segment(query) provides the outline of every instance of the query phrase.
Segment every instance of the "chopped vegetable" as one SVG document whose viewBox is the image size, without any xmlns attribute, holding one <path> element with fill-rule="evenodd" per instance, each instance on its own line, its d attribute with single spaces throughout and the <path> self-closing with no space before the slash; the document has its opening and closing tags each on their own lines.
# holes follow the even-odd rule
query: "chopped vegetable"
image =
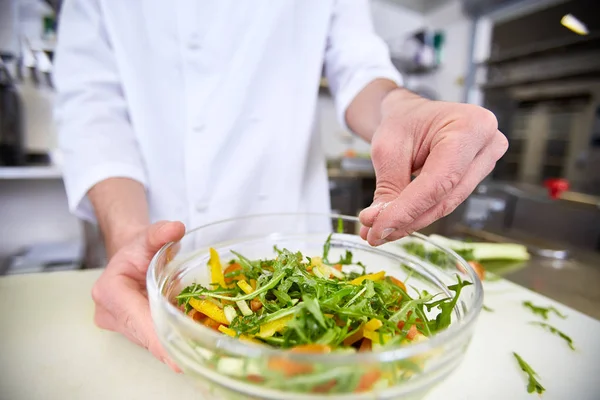
<svg viewBox="0 0 600 400">
<path fill-rule="evenodd" d="M 253 312 L 246 302 L 241 300 L 239 301 L 237 301 L 236 304 L 244 316 L 248 316 L 253 314 Z"/>
<path fill-rule="evenodd" d="M 531 301 L 525 301 L 521 304 L 527 308 L 528 308 L 535 314 L 541 316 L 544 320 L 548 320 L 549 318 L 548 316 L 550 312 L 554 313 L 558 316 L 563 319 L 567 318 L 565 314 L 560 313 L 557 309 L 551 306 L 549 307 L 542 307 L 534 305 Z"/>
<path fill-rule="evenodd" d="M 521 369 L 527 374 L 528 378 L 528 384 L 527 389 L 528 393 L 533 393 L 534 391 L 539 394 L 541 394 L 546 390 L 536 378 L 537 374 L 536 373 L 527 362 L 524 361 L 517 353 L 513 352 L 513 354 L 517 361 Z"/>
<path fill-rule="evenodd" d="M 380 320 L 374 318 L 364 325 L 364 329 L 366 330 L 375 331 L 384 325 L 383 324 Z"/>
<path fill-rule="evenodd" d="M 193 308 L 207 316 L 213 320 L 218 322 L 222 324 L 229 325 L 229 321 L 226 316 L 223 310 L 213 303 L 204 299 L 200 299 L 190 298 L 189 303 Z"/>
<path fill-rule="evenodd" d="M 568 346 L 573 350 L 575 350 L 574 344 L 572 339 L 564 333 L 556 328 L 546 323 L 542 322 L 530 322 L 530 324 L 535 325 L 541 326 L 543 328 L 560 337 L 567 342 Z"/>
<path fill-rule="evenodd" d="M 484 280 L 485 278 L 485 270 L 482 264 L 476 261 L 471 261 L 468 261 L 468 263 L 474 270 L 478 276 L 480 280 Z"/>
<path fill-rule="evenodd" d="M 350 284 L 355 285 L 359 285 L 364 281 L 366 280 L 377 281 L 383 280 L 385 276 L 385 272 L 383 271 L 379 271 L 381 272 L 361 276 L 351 281 L 350 280 Z"/>
<path fill-rule="evenodd" d="M 237 313 L 234 307 L 230 305 L 226 305 L 223 309 L 225 316 L 229 324 L 237 317 Z"/>
<path fill-rule="evenodd" d="M 244 280 L 241 280 L 237 282 L 237 284 L 244 293 L 249 294 L 253 293 L 255 289 Z"/>
<path fill-rule="evenodd" d="M 213 285 L 217 285 L 222 287 L 226 287 L 223 271 L 221 264 L 219 255 L 214 248 L 210 248 L 210 253 L 209 264 L 211 275 Z"/>
<path fill-rule="evenodd" d="M 236 336 L 236 332 L 232 329 L 228 328 L 223 325 L 220 325 L 217 330 L 231 337 L 235 337 Z"/>
<path fill-rule="evenodd" d="M 293 314 L 285 317 L 277 319 L 260 326 L 260 330 L 257 336 L 263 338 L 267 338 L 272 336 L 276 333 L 280 332 L 286 328 L 288 322 L 293 318 Z"/>
<path fill-rule="evenodd" d="M 348 250 L 335 262 L 330 262 L 331 250 L 335 243 L 330 235 L 323 247 L 322 255 L 310 258 L 298 252 L 275 248 L 276 257 L 271 259 L 251 260 L 233 251 L 236 258 L 227 262 L 224 274 L 219 254 L 211 248 L 209 261 L 211 280 L 207 286 L 195 283 L 183 289 L 176 298 L 178 306 L 194 320 L 223 334 L 247 342 L 288 350 L 292 353 L 322 354 L 333 352 L 361 352 L 376 351 L 383 346 L 400 346 L 409 341 L 421 340 L 447 328 L 451 323 L 461 290 L 472 283 L 459 279 L 457 283 L 448 287 L 453 294 L 449 296 L 421 293 L 409 294 L 405 283 L 396 277 L 386 275 L 385 271 L 367 273 L 364 265 L 359 262 L 353 263 L 353 254 Z M 409 371 L 403 366 L 394 366 L 394 373 L 381 371 L 370 366 L 340 366 L 330 370 L 309 362 L 301 362 L 289 356 L 273 356 L 251 367 L 240 365 L 239 360 L 226 361 L 227 357 L 215 356 L 219 369 L 234 363 L 236 368 L 223 372 L 245 378 L 248 382 L 274 385 L 283 384 L 308 392 L 319 393 L 361 392 L 387 387 L 393 379 L 406 379 L 424 366 L 424 360 L 415 360 L 415 367 Z M 273 384 L 273 376 L 286 377 Z"/>
<path fill-rule="evenodd" d="M 438 235 L 433 234 L 429 236 L 430 240 L 442 246 L 444 246 L 458 252 L 470 252 L 472 259 L 477 261 L 506 259 L 507 260 L 528 260 L 530 256 L 525 246 L 519 244 L 507 243 L 466 242 L 451 239 Z"/>
</svg>

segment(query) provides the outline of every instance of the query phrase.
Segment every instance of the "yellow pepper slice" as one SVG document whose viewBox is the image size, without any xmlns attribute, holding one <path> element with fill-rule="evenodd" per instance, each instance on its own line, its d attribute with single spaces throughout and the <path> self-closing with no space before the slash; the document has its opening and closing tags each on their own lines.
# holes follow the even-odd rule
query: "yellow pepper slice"
<svg viewBox="0 0 600 400">
<path fill-rule="evenodd" d="M 228 321 L 223 310 L 218 306 L 210 301 L 203 299 L 197 299 L 191 298 L 188 303 L 196 310 L 207 316 L 212 319 L 220 323 L 225 325 L 229 325 Z"/>
<path fill-rule="evenodd" d="M 242 334 L 239 339 L 246 342 L 256 344 L 262 344 L 264 343 L 250 336 Z"/>
<path fill-rule="evenodd" d="M 231 337 L 235 337 L 236 336 L 236 332 L 234 330 L 224 326 L 225 325 L 220 325 L 218 329 L 221 332 Z"/>
<path fill-rule="evenodd" d="M 232 337 L 236 337 L 237 334 L 236 331 L 223 325 L 220 325 L 218 329 L 221 332 L 228 336 Z M 239 337 L 240 340 L 243 341 L 256 344 L 261 344 L 263 343 L 258 340 L 257 340 L 250 336 L 242 334 Z"/>
<path fill-rule="evenodd" d="M 276 333 L 281 331 L 286 328 L 287 324 L 294 317 L 293 315 L 289 315 L 284 317 L 268 322 L 260 326 L 259 332 L 256 336 L 263 338 L 267 338 L 272 336 Z"/>
<path fill-rule="evenodd" d="M 383 324 L 379 319 L 374 319 L 376 318 L 372 319 L 364 325 L 364 330 L 369 331 L 375 331 L 380 328 Z"/>
<path fill-rule="evenodd" d="M 380 334 L 380 333 L 368 330 L 364 330 L 362 335 L 366 338 L 371 340 L 373 344 L 384 344 L 388 342 L 391 338 L 392 337 L 388 334 Z"/>
<path fill-rule="evenodd" d="M 237 281 L 237 285 L 247 294 L 249 294 L 253 293 L 254 290 L 253 289 L 245 280 L 239 280 L 241 281 Z"/>
<path fill-rule="evenodd" d="M 250 285 L 254 291 L 255 290 L 256 290 L 257 285 L 257 281 L 254 279 L 250 279 Z"/>
<path fill-rule="evenodd" d="M 218 252 L 214 248 L 210 248 L 210 258 L 208 263 L 210 267 L 211 277 L 211 284 L 212 282 L 214 287 L 217 284 L 224 288 L 226 287 L 223 271 Z"/>
<path fill-rule="evenodd" d="M 379 272 L 365 275 L 357 278 L 349 282 L 350 284 L 355 285 L 359 285 L 365 280 L 379 281 L 384 279 L 385 275 L 385 271 L 381 271 Z"/>
</svg>

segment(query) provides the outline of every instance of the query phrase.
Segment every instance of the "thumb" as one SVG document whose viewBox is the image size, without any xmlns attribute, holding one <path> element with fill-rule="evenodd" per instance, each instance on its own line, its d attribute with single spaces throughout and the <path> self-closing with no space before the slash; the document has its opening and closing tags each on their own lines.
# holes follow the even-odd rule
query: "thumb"
<svg viewBox="0 0 600 400">
<path fill-rule="evenodd" d="M 386 208 L 388 204 L 395 200 L 409 183 L 411 179 L 412 161 L 412 146 L 410 140 L 402 140 L 402 136 L 395 132 L 381 127 L 375 136 L 372 145 L 372 158 L 376 179 L 376 187 L 373 202 L 370 206 L 362 211 L 359 215 L 360 222 L 364 226 L 361 232 L 361 236 L 366 239 L 366 233 L 373 224 L 382 210 Z"/>
<path fill-rule="evenodd" d="M 151 225 L 140 239 L 140 245 L 142 245 L 146 253 L 150 254 L 152 256 L 162 248 L 166 244 L 170 242 L 175 242 L 181 240 L 185 233 L 185 227 L 182 222 L 174 221 L 161 221 Z"/>
</svg>

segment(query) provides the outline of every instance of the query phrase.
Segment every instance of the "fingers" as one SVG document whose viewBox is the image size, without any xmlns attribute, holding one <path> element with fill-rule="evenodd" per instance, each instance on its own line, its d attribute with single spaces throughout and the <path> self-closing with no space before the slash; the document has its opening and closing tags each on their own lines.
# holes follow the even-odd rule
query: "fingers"
<svg viewBox="0 0 600 400">
<path fill-rule="evenodd" d="M 370 227 L 373 223 L 383 208 L 399 196 L 404 189 L 410 182 L 411 177 L 413 142 L 410 136 L 402 132 L 398 132 L 396 127 L 383 125 L 375 135 L 378 139 L 373 141 L 372 154 L 372 159 L 376 175 L 377 182 L 373 204 L 369 207 L 365 209 L 359 214 L 359 218 L 362 224 Z"/>
<path fill-rule="evenodd" d="M 177 221 L 173 222 L 169 221 L 160 221 L 150 226 L 145 237 L 145 244 L 147 251 L 154 255 L 161 247 L 170 242 L 180 241 L 185 233 L 185 227 L 182 223 Z"/>
<path fill-rule="evenodd" d="M 418 177 L 414 180 L 391 202 L 379 212 L 368 234 L 367 239 L 370 244 L 375 245 L 397 230 L 407 227 L 415 220 L 454 190 L 465 174 L 480 148 L 462 140 L 462 134 L 459 141 L 449 133 L 446 139 L 442 139 L 431 151 Z"/>
<path fill-rule="evenodd" d="M 116 324 L 115 330 L 125 335 L 132 341 L 147 349 L 158 359 L 169 366 L 176 372 L 181 372 L 171 360 L 157 337 L 151 315 L 148 300 L 142 293 L 139 284 L 131 280 L 123 279 L 113 281 L 110 288 L 110 295 L 112 298 L 108 310 L 113 317 Z"/>
<path fill-rule="evenodd" d="M 507 142 L 504 136 L 499 132 L 490 139 L 490 143 L 481 150 L 470 163 L 466 160 L 456 161 L 466 163 L 454 169 L 444 160 L 432 168 L 426 163 L 420 177 L 414 180 L 398 198 L 382 211 L 367 234 L 366 239 L 373 245 L 378 245 L 387 241 L 396 240 L 408 234 L 418 230 L 449 214 L 468 197 L 483 178 L 489 174 L 493 169 L 497 160 L 503 155 L 507 147 Z M 439 167 L 446 165 L 450 174 L 444 173 L 444 169 Z M 423 174 L 428 174 L 428 180 L 422 180 Z M 428 161 L 434 157 L 433 151 Z M 441 180 L 448 180 L 443 184 Z M 456 177 L 451 176 L 456 173 Z"/>
</svg>

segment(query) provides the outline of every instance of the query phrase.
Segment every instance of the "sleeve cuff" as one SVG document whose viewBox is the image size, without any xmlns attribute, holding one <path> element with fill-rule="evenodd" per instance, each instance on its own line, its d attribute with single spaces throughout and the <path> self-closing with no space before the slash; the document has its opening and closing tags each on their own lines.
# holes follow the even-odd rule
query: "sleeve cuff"
<svg viewBox="0 0 600 400">
<path fill-rule="evenodd" d="M 147 188 L 147 182 L 144 171 L 138 167 L 129 164 L 121 163 L 109 163 L 97 165 L 82 173 L 78 173 L 71 175 L 65 174 L 64 178 L 70 211 L 77 217 L 95 224 L 97 221 L 93 207 L 87 196 L 87 192 L 96 184 L 104 180 L 111 178 L 128 178 L 139 182 Z"/>
<path fill-rule="evenodd" d="M 352 130 L 347 126 L 345 118 L 346 111 L 350 104 L 358 94 L 361 91 L 370 83 L 377 79 L 388 79 L 394 82 L 399 86 L 403 86 L 403 81 L 399 72 L 392 68 L 382 68 L 380 69 L 369 69 L 371 70 L 357 72 L 353 78 L 348 83 L 344 85 L 343 89 L 339 91 L 335 97 L 336 108 L 337 112 L 337 118 L 343 129 L 350 131 Z"/>
</svg>

